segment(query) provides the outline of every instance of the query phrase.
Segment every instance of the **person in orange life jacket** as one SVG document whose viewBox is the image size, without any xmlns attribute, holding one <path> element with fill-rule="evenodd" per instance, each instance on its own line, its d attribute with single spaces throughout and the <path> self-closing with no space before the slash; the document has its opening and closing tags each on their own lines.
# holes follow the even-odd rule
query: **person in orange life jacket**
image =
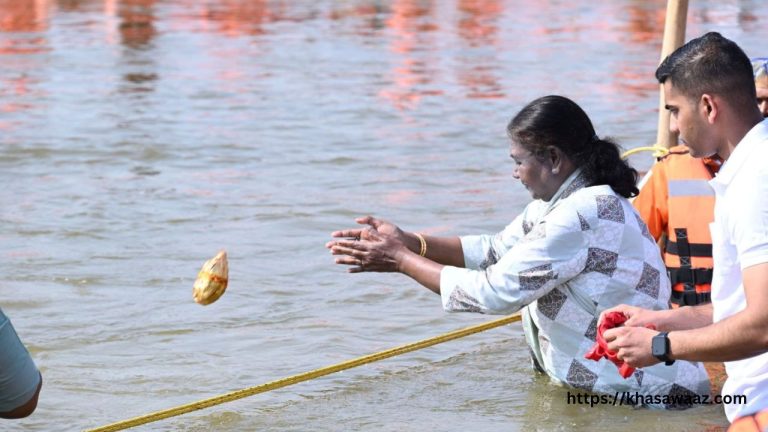
<svg viewBox="0 0 768 432">
<path fill-rule="evenodd" d="M 755 80 L 757 99 L 758 106 L 764 117 L 768 117 L 768 57 L 752 58 L 752 64 Z"/>
<path fill-rule="evenodd" d="M 710 286 L 712 278 L 712 249 L 709 225 L 713 220 L 714 192 L 708 183 L 720 168 L 722 161 L 717 155 L 699 159 L 692 157 L 685 146 L 679 145 L 674 147 L 653 166 L 640 183 L 640 193 L 633 201 L 633 205 L 647 225 L 650 233 L 660 245 L 672 287 L 671 303 L 673 307 L 708 303 L 710 299 Z"/>
<path fill-rule="evenodd" d="M 663 362 L 669 366 L 677 360 L 724 361 L 728 375 L 722 395 L 745 395 L 747 401 L 723 405 L 726 415 L 736 428 L 743 417 L 756 419 L 768 411 L 768 331 L 768 236 L 768 171 L 764 163 L 768 156 L 768 122 L 754 102 L 757 98 L 751 62 L 738 45 L 716 33 L 712 32 L 688 42 L 665 59 L 656 71 L 656 78 L 663 85 L 666 108 L 672 115 L 669 129 L 678 133 L 694 158 L 717 154 L 725 160 L 717 176 L 709 182 L 716 194 L 714 221 L 710 226 L 714 264 L 712 280 L 711 303 L 660 311 L 653 311 L 625 304 L 604 311 L 601 317 L 614 312 L 622 313 L 627 319 L 622 327 L 606 330 L 603 335 L 609 349 L 631 366 L 641 368 Z M 646 329 L 646 324 L 654 324 L 657 330 Z"/>
</svg>

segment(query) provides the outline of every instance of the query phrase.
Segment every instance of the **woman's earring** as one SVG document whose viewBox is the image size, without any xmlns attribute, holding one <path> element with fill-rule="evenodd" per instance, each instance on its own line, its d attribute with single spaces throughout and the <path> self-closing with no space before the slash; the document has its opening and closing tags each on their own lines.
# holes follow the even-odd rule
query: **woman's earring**
<svg viewBox="0 0 768 432">
<path fill-rule="evenodd" d="M 553 174 L 558 174 L 559 172 L 559 168 L 553 168 L 552 171 Z"/>
</svg>

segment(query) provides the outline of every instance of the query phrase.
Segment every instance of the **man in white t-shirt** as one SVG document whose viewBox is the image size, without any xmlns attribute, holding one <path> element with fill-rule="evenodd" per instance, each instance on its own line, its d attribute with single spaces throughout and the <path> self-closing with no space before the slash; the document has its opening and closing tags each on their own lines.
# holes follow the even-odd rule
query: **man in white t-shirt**
<svg viewBox="0 0 768 432">
<path fill-rule="evenodd" d="M 671 364 L 676 360 L 725 361 L 728 378 L 722 393 L 723 397 L 746 396 L 746 401 L 723 399 L 726 416 L 732 422 L 741 417 L 751 416 L 749 421 L 768 420 L 768 404 L 768 260 L 768 124 L 755 104 L 756 92 L 750 60 L 736 44 L 717 33 L 712 32 L 690 41 L 665 59 L 656 71 L 656 77 L 664 88 L 666 108 L 671 114 L 670 128 L 690 150 L 693 157 L 720 156 L 725 162 L 717 175 L 710 183 L 716 193 L 715 220 L 710 226 L 713 243 L 714 268 L 711 304 L 663 311 L 651 311 L 623 304 L 604 312 L 620 311 L 629 317 L 624 326 L 604 332 L 609 349 L 616 351 L 619 358 L 636 367 L 645 367 L 662 361 Z M 654 324 L 658 331 L 645 328 L 645 324 Z"/>
</svg>

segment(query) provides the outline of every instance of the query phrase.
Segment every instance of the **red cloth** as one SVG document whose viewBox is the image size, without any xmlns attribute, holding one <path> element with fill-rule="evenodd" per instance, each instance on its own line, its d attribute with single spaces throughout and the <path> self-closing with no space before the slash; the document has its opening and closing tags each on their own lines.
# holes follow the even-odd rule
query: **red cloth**
<svg viewBox="0 0 768 432">
<path fill-rule="evenodd" d="M 619 374 L 625 379 L 633 374 L 635 368 L 628 365 L 617 357 L 617 353 L 608 349 L 607 343 L 603 336 L 603 331 L 620 326 L 628 319 L 623 313 L 617 312 L 610 312 L 604 316 L 603 321 L 597 330 L 596 338 L 596 342 L 592 348 L 585 356 L 585 358 L 597 361 L 603 358 L 606 358 L 615 364 L 619 369 Z M 651 325 L 648 325 L 647 328 L 655 328 Z"/>
</svg>

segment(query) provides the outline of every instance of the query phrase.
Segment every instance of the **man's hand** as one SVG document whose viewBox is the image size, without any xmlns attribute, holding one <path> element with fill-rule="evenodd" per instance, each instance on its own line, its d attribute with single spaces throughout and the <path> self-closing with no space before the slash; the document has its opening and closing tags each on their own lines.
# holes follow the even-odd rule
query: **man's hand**
<svg viewBox="0 0 768 432">
<path fill-rule="evenodd" d="M 624 323 L 624 326 L 635 327 L 645 327 L 648 325 L 652 325 L 660 330 L 666 330 L 659 327 L 660 323 L 661 314 L 659 314 L 660 311 L 656 311 L 645 309 L 629 305 L 623 304 L 606 310 L 601 313 L 598 322 L 598 327 L 603 321 L 605 314 L 612 312 L 619 312 L 628 318 Z"/>
<path fill-rule="evenodd" d="M 619 359 L 633 367 L 640 368 L 653 365 L 660 362 L 652 354 L 652 338 L 660 332 L 643 327 L 633 327 L 625 326 L 606 330 L 603 334 L 610 350 L 616 352 Z"/>
</svg>

